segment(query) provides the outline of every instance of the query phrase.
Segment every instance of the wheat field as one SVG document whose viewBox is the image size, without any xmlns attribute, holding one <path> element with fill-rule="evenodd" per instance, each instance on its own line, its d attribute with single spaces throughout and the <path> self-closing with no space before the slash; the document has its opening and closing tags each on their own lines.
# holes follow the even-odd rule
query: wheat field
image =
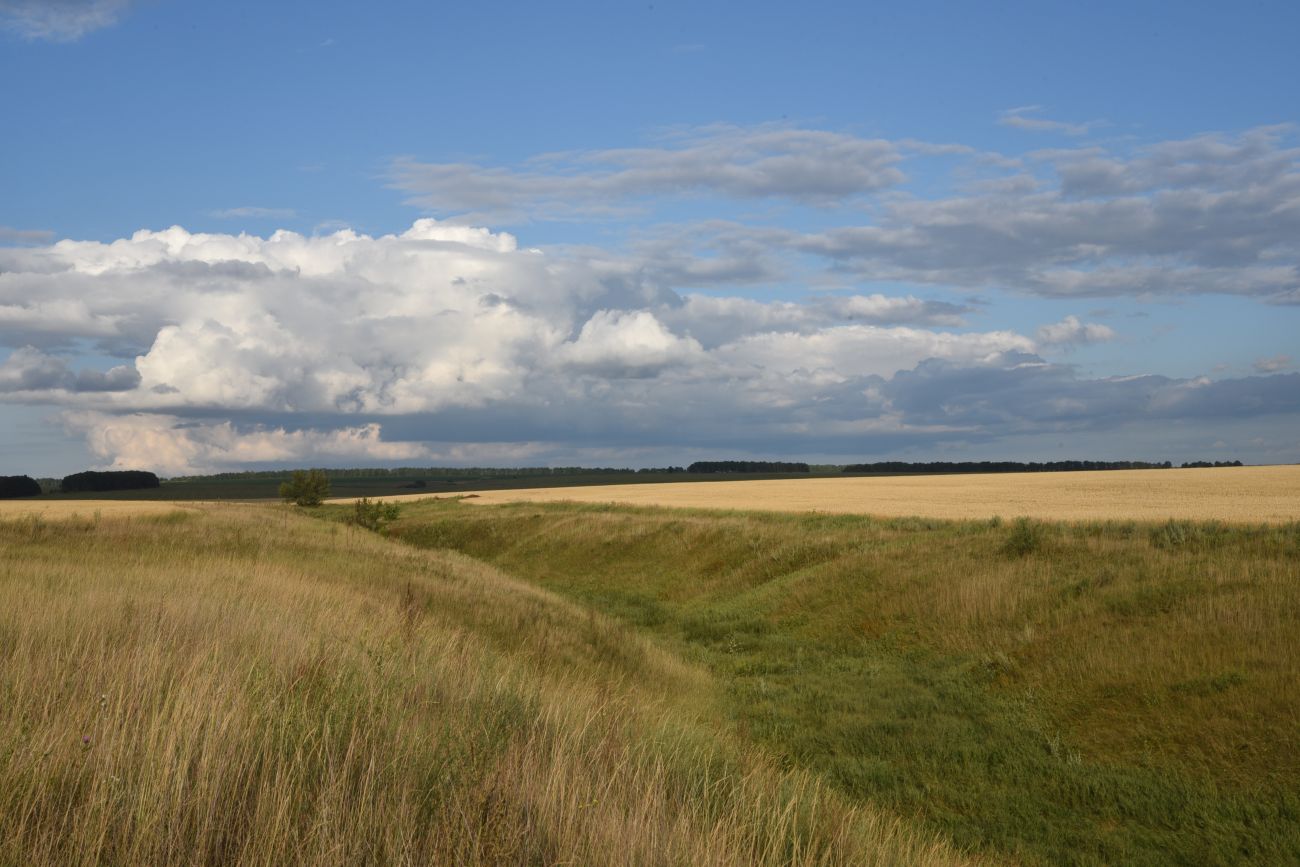
<svg viewBox="0 0 1300 867">
<path fill-rule="evenodd" d="M 1300 519 L 1300 465 L 1234 468 L 829 478 L 635 484 L 602 486 L 483 491 L 467 501 L 476 504 L 559 501 L 715 509 L 866 514 L 893 517 L 915 516 L 957 520 L 1025 516 L 1048 520 L 1217 520 L 1235 522 L 1283 523 Z M 393 501 L 422 499 L 421 494 L 384 498 Z"/>
</svg>

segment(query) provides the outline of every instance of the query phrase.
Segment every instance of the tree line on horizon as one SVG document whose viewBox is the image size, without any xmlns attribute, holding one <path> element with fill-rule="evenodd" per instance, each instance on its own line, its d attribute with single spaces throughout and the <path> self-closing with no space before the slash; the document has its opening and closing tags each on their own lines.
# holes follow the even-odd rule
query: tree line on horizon
<svg viewBox="0 0 1300 867">
<path fill-rule="evenodd" d="M 912 462 L 890 461 L 846 465 L 841 470 L 845 473 L 868 474 L 930 474 L 1085 471 L 1145 469 L 1173 469 L 1173 462 L 1064 460 L 1047 462 L 988 461 L 946 462 Z M 1208 462 L 1204 461 L 1184 462 L 1180 468 L 1195 468 L 1244 466 L 1240 460 Z"/>
<path fill-rule="evenodd" d="M 690 464 L 686 472 L 704 474 L 721 473 L 806 473 L 810 472 L 809 464 L 802 462 L 756 461 L 726 460 L 728 461 L 701 461 Z"/>
<path fill-rule="evenodd" d="M 418 479 L 441 476 L 458 479 L 567 476 L 695 474 L 798 474 L 814 472 L 840 472 L 848 474 L 928 474 L 1046 472 L 1174 468 L 1173 462 L 1071 460 L 1043 462 L 992 461 L 932 462 L 887 461 L 841 465 L 810 465 L 804 462 L 728 460 L 695 462 L 686 467 L 676 466 L 632 468 L 596 467 L 344 468 L 312 470 L 327 479 L 387 478 Z M 163 484 L 155 473 L 129 469 L 125 471 L 84 471 L 57 479 L 34 479 L 28 475 L 0 476 L 0 499 L 35 496 L 45 493 L 91 493 L 158 488 Z M 171 478 L 169 482 L 264 480 L 290 480 L 294 469 L 233 472 Z M 1180 468 L 1215 468 L 1244 466 L 1240 460 L 1220 461 L 1194 461 L 1180 463 Z"/>
<path fill-rule="evenodd" d="M 37 496 L 48 491 L 60 491 L 64 493 L 90 493 L 157 488 L 161 486 L 160 478 L 152 472 L 136 470 L 121 471 L 86 471 L 65 476 L 54 485 L 47 484 L 43 485 L 41 481 L 26 475 L 12 476 L 0 476 L 0 499 L 4 499 Z"/>
</svg>

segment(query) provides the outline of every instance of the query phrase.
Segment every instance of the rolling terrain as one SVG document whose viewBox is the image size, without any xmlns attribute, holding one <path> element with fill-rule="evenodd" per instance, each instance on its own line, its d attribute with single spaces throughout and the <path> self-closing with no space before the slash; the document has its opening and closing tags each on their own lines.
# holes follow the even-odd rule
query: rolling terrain
<svg viewBox="0 0 1300 867">
<path fill-rule="evenodd" d="M 305 518 L 285 508 L 225 505 L 155 515 L 0 521 L 0 856 L 0 864 L 561 864 L 959 864 L 955 850 L 892 813 L 847 799 L 808 772 L 780 768 L 761 750 L 725 730 L 711 676 L 617 622 L 457 553 L 420 551 L 350 527 Z"/>
<path fill-rule="evenodd" d="M 747 495 L 748 512 L 572 503 L 487 504 L 480 498 L 407 501 L 383 535 L 353 527 L 345 503 L 308 511 L 278 505 L 87 501 L 5 503 L 0 526 L 0 864 L 294 863 L 1109 864 L 1286 864 L 1300 860 L 1300 530 L 1296 521 L 1044 521 L 779 512 Z M 1252 481 L 1236 470 L 1159 471 L 1175 477 Z M 1292 475 L 1270 475 L 1285 510 Z M 1246 502 L 1241 489 L 1200 503 Z M 730 482 L 672 487 L 726 490 Z"/>
</svg>

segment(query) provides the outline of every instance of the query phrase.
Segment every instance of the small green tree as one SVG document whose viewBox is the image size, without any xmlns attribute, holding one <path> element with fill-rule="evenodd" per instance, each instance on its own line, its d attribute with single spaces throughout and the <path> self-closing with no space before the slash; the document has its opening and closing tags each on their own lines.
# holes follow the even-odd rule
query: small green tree
<svg viewBox="0 0 1300 867">
<path fill-rule="evenodd" d="M 313 469 L 308 471 L 296 470 L 292 473 L 290 480 L 281 484 L 279 491 L 281 498 L 286 502 L 292 502 L 299 506 L 313 507 L 321 505 L 322 501 L 329 495 L 329 481 L 323 470 Z"/>
</svg>

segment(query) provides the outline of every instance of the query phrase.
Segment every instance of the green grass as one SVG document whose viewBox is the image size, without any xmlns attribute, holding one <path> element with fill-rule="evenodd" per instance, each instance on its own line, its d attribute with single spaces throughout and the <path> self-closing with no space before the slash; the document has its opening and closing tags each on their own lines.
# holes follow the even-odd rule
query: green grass
<svg viewBox="0 0 1300 867">
<path fill-rule="evenodd" d="M 860 803 L 880 803 L 921 820 L 959 845 L 1024 863 L 1226 864 L 1300 862 L 1300 526 L 1250 527 L 1192 523 L 1071 525 L 700 512 L 569 505 L 486 507 L 442 503 L 407 507 L 391 532 L 409 544 L 458 550 L 623 620 L 709 670 L 721 686 L 733 732 L 768 749 L 785 767 L 808 769 Z"/>
</svg>

